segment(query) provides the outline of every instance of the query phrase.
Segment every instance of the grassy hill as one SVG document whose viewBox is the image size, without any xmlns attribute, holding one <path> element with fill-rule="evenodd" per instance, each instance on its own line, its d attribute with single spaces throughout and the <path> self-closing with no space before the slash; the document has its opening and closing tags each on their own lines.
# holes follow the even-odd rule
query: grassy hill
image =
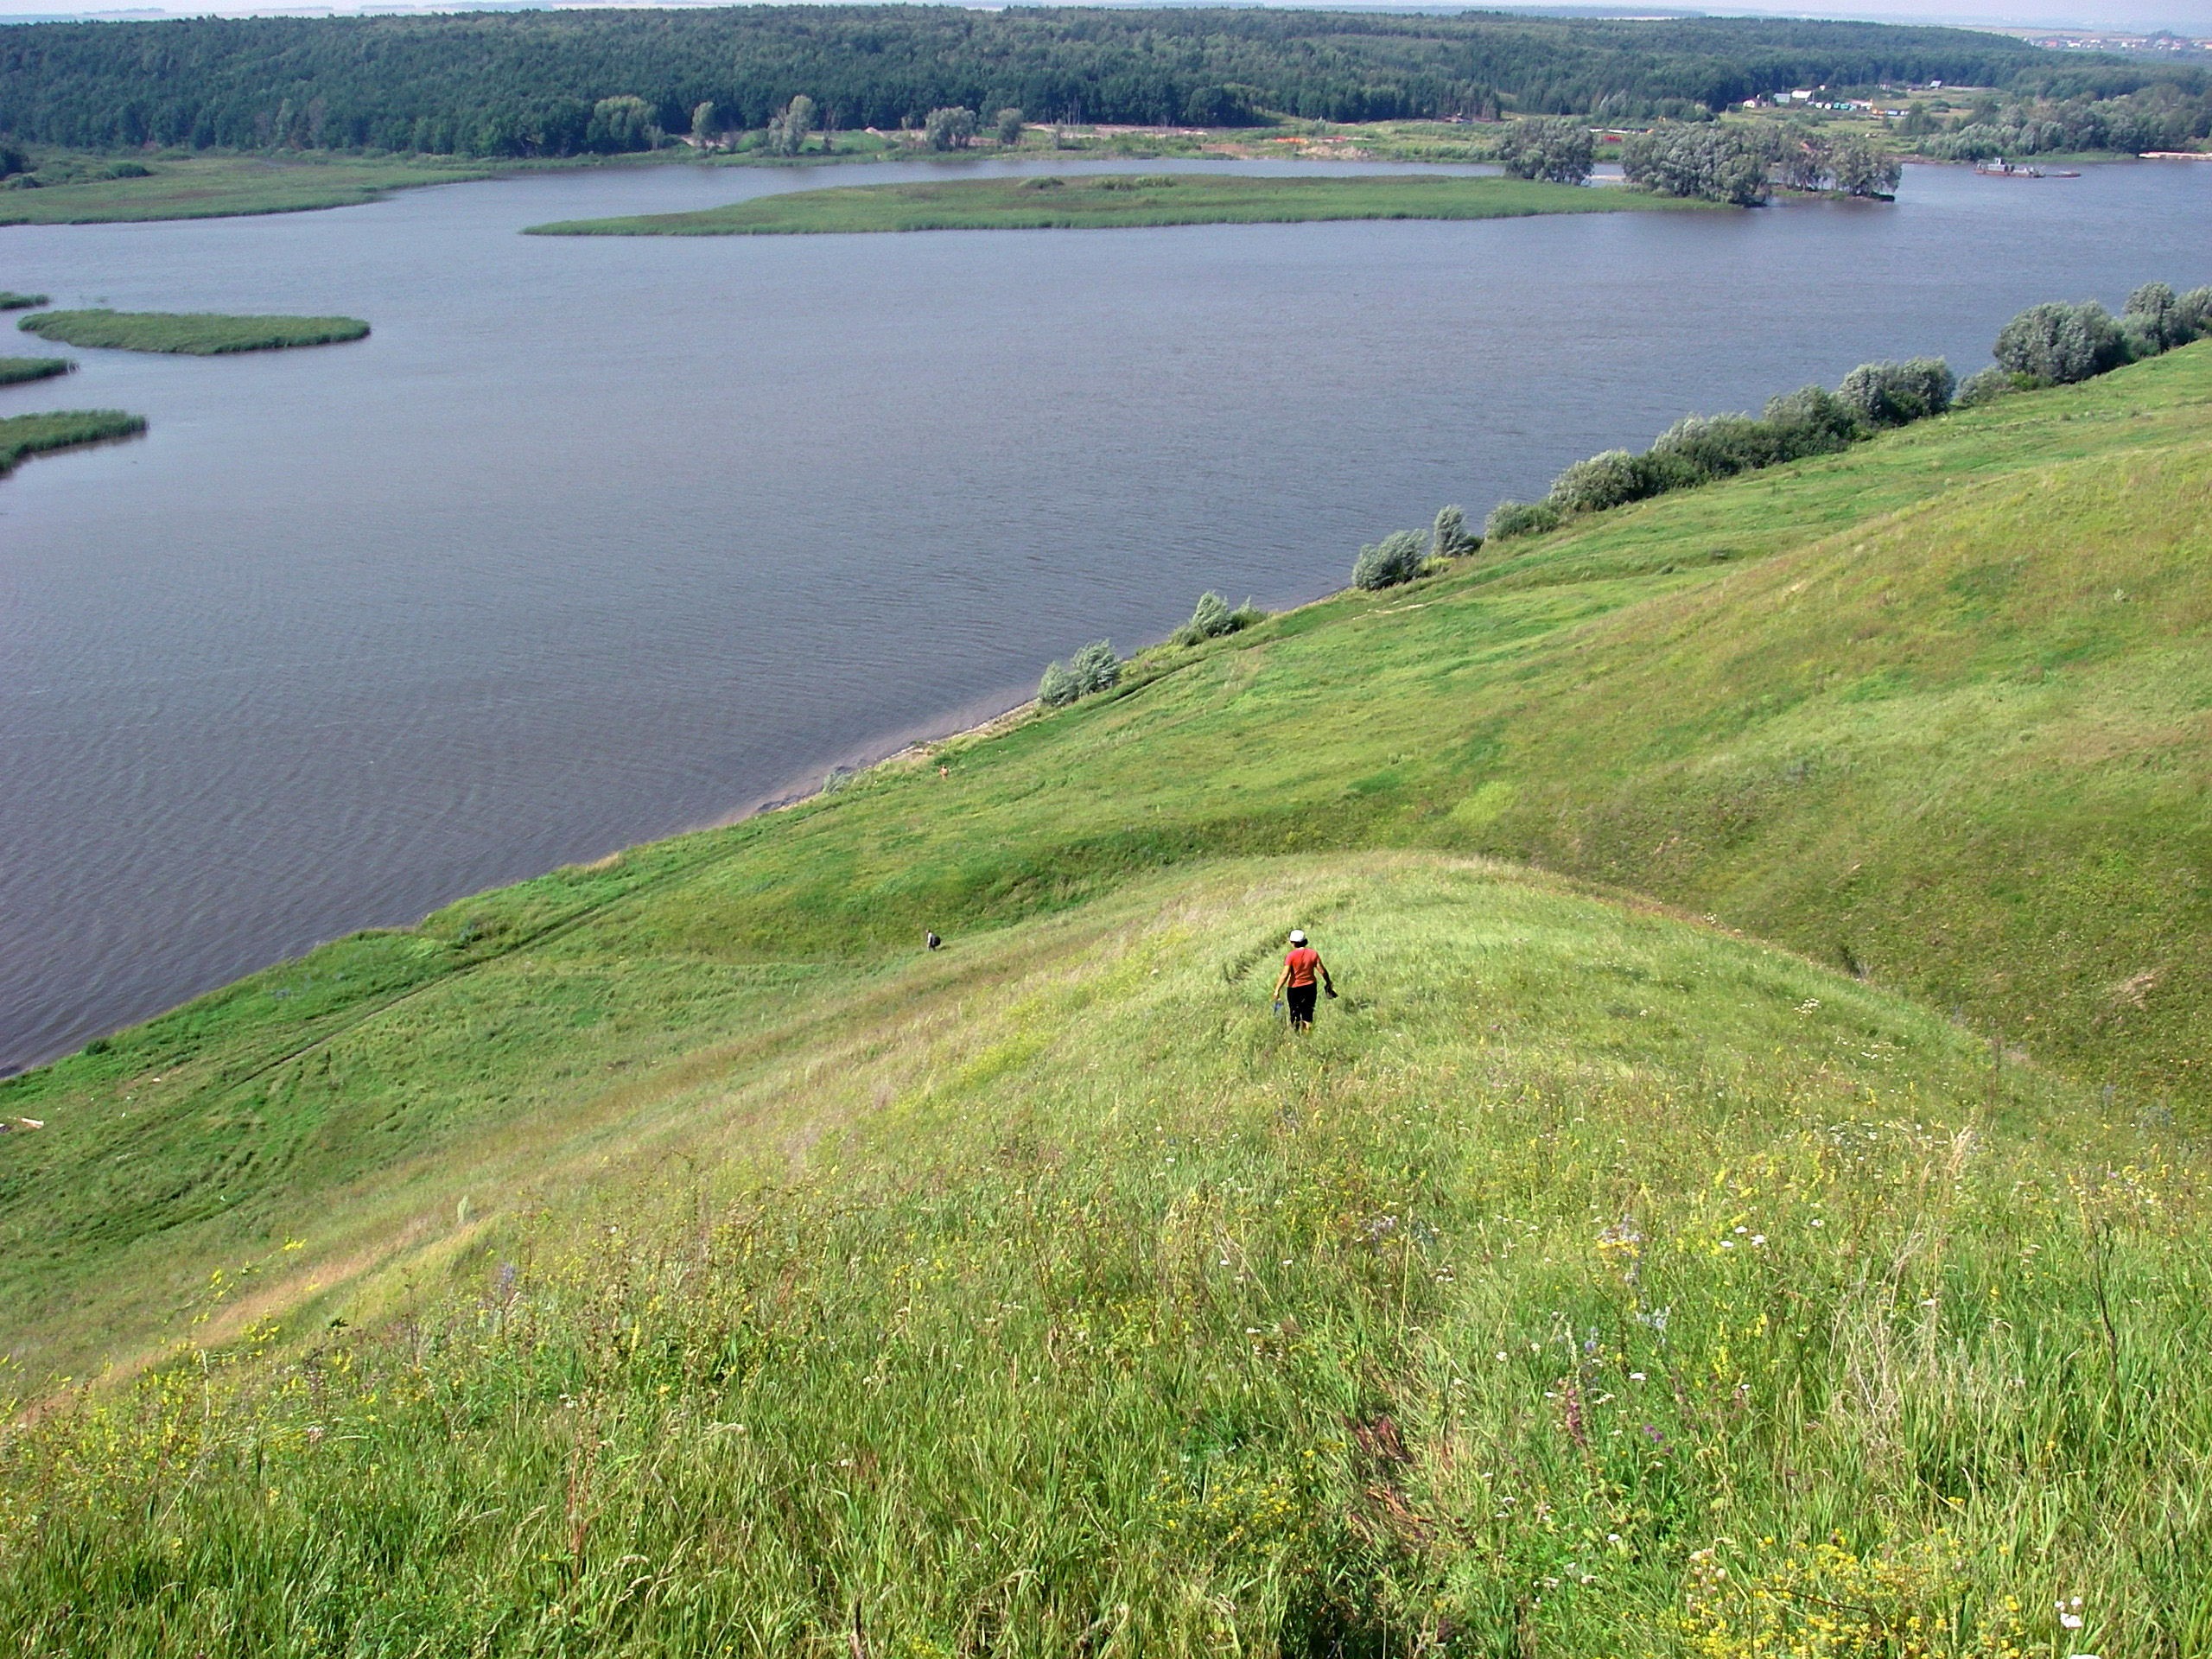
<svg viewBox="0 0 2212 1659">
<path fill-rule="evenodd" d="M 1119 691 L 879 770 L 812 804 L 463 901 L 409 931 L 347 939 L 1 1087 L 0 1187 L 6 1340 L 41 1414 L 0 1445 L 0 1624 L 35 1649 L 683 1651 L 999 1652 L 2196 1653 L 2212 1646 L 2212 1533 L 2196 1495 L 2212 1442 L 2203 1329 L 2205 594 L 2212 348 L 2200 345 L 2089 384 L 1945 417 L 1838 455 L 1619 511 L 1410 588 L 1339 597 L 1205 647 L 1150 652 Z M 1349 992 L 1303 1044 L 1266 1017 L 1277 938 L 1311 926 Z M 59 1403 L 44 1380 L 111 1357 L 140 1368 Z"/>
</svg>

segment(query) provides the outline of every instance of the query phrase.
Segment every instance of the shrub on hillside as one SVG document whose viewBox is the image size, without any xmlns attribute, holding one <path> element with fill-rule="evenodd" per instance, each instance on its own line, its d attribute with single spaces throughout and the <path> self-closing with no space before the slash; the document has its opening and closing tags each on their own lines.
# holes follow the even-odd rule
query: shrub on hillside
<svg viewBox="0 0 2212 1659">
<path fill-rule="evenodd" d="M 1055 660 L 1048 664 L 1040 679 L 1037 696 L 1038 702 L 1047 708 L 1059 708 L 1072 702 L 1082 694 L 1075 677 L 1063 662 Z"/>
<path fill-rule="evenodd" d="M 2024 388 L 2021 383 L 2026 377 L 2018 377 L 1999 366 L 1993 365 L 1967 378 L 1959 387 L 1954 400 L 1954 407 L 1970 408 L 1986 404 Z"/>
<path fill-rule="evenodd" d="M 2177 320 L 2190 331 L 2190 339 L 2194 340 L 2212 336 L 2212 286 L 2201 286 L 2179 296 L 2176 307 Z"/>
<path fill-rule="evenodd" d="M 1187 647 L 1249 627 L 1264 619 L 1266 613 L 1247 600 L 1244 605 L 1231 610 L 1223 594 L 1211 591 L 1202 594 L 1189 621 L 1170 637 L 1173 643 Z"/>
<path fill-rule="evenodd" d="M 1554 480 L 1548 499 L 1563 513 L 1597 512 L 1643 499 L 1656 492 L 1651 473 L 1643 458 L 1623 448 L 1615 448 L 1573 464 Z"/>
<path fill-rule="evenodd" d="M 2127 358 L 2126 345 L 2120 327 L 2101 303 L 2093 301 L 2075 304 L 2049 302 L 2032 307 L 2013 317 L 1999 334 L 1993 352 L 1999 367 L 2044 385 L 2073 384 L 2093 378 L 2124 363 Z"/>
<path fill-rule="evenodd" d="M 1835 393 L 1815 383 L 1769 399 L 1761 417 L 1775 431 L 1779 459 L 1788 460 L 1840 451 L 1864 435 L 1864 427 L 1857 414 Z"/>
<path fill-rule="evenodd" d="M 1676 422 L 1655 441 L 1647 457 L 1660 490 L 1685 487 L 1767 466 L 1782 458 L 1774 430 L 1762 422 L 1740 413 L 1709 416 L 1688 416 Z"/>
<path fill-rule="evenodd" d="M 1077 696 L 1089 695 L 1112 689 L 1119 683 L 1122 664 L 1108 641 L 1102 639 L 1084 645 L 1069 659 L 1068 672 L 1076 683 Z"/>
<path fill-rule="evenodd" d="M 1232 612 L 1224 596 L 1210 589 L 1200 596 L 1185 631 L 1192 641 L 1215 638 L 1230 632 L 1234 626 Z"/>
<path fill-rule="evenodd" d="M 1541 532 L 1556 528 L 1561 518 L 1560 510 L 1548 500 L 1529 503 L 1509 500 L 1500 502 L 1489 514 L 1484 531 L 1485 539 L 1492 542 Z"/>
<path fill-rule="evenodd" d="M 1945 359 L 1916 358 L 1900 363 L 1884 362 L 1862 364 L 1849 373 L 1837 389 L 1836 398 L 1869 427 L 1878 428 L 1902 426 L 1945 411 L 1952 404 L 1956 380 Z"/>
<path fill-rule="evenodd" d="M 2138 359 L 2158 355 L 2212 333 L 2212 289 L 2201 288 L 2178 297 L 2169 284 L 2154 282 L 2138 288 L 2126 301 L 2119 323 L 2131 358 Z"/>
<path fill-rule="evenodd" d="M 1467 530 L 1464 511 L 1459 505 L 1452 505 L 1440 508 L 1432 524 L 1430 551 L 1431 557 L 1449 558 L 1462 556 L 1480 550 L 1482 537 Z"/>
<path fill-rule="evenodd" d="M 1427 556 L 1425 539 L 1419 531 L 1402 531 L 1388 535 L 1379 543 L 1361 547 L 1352 570 L 1353 585 L 1363 589 L 1379 590 L 1406 582 L 1419 575 Z"/>
</svg>

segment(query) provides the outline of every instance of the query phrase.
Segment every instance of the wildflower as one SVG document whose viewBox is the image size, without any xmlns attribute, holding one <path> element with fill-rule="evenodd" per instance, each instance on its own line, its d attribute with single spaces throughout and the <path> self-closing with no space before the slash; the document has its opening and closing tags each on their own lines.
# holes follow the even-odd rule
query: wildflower
<svg viewBox="0 0 2212 1659">
<path fill-rule="evenodd" d="M 2081 1597 L 2074 1597 L 2070 1603 L 2063 1602 L 2055 1603 L 2062 1627 L 2069 1630 L 2082 1629 L 2085 1621 L 2079 1610 L 2082 1605 Z"/>
<path fill-rule="evenodd" d="M 1763 1234 L 1753 1235 L 1751 1240 L 1751 1244 L 1756 1248 L 1764 1246 L 1767 1242 L 1766 1236 Z"/>
<path fill-rule="evenodd" d="M 1640 1371 L 1629 1373 L 1630 1380 L 1640 1382 L 1647 1380 L 1646 1374 Z"/>
</svg>

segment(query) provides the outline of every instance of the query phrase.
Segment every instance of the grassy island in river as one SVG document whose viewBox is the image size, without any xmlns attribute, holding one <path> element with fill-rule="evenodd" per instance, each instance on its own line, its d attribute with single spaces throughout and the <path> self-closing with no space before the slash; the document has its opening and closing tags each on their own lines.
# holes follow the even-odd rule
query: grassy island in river
<svg viewBox="0 0 2212 1659">
<path fill-rule="evenodd" d="M 132 313 L 93 309 L 43 312 L 25 318 L 19 326 L 23 331 L 73 346 L 154 353 L 210 355 L 303 346 L 359 340 L 372 332 L 368 322 L 342 316 L 228 315 L 218 314 Z"/>
<path fill-rule="evenodd" d="M 4 475 L 26 456 L 138 435 L 147 429 L 143 416 L 117 410 L 73 410 L 29 414 L 0 418 L 0 475 Z"/>
<path fill-rule="evenodd" d="M 58 358 L 0 356 L 0 385 L 20 384 L 54 377 L 70 372 L 76 365 L 72 359 Z"/>
<path fill-rule="evenodd" d="M 353 206 L 378 200 L 391 190 L 484 178 L 494 168 L 452 158 L 383 158 L 289 152 L 280 155 L 165 155 L 121 175 L 91 165 L 99 156 L 74 157 L 86 164 L 66 180 L 38 189 L 0 192 L 0 225 L 133 222 L 284 213 Z"/>
<path fill-rule="evenodd" d="M 1702 208 L 1711 207 L 1620 190 L 1441 174 L 1304 177 L 1186 173 L 1143 175 L 1056 176 L 836 187 L 760 197 L 716 208 L 683 213 L 552 223 L 532 227 L 530 233 L 568 235 L 710 235 L 825 233 L 964 229 L 1109 228 L 1209 224 L 1397 219 L 1469 219 L 1554 213 Z"/>
<path fill-rule="evenodd" d="M 25 1651 L 1038 1655 L 1876 1656 L 2171 1659 L 2212 1649 L 2212 1541 L 2201 1497 L 2212 1452 L 2212 342 L 2073 385 L 1927 419 L 1846 449 L 1576 519 L 1378 594 L 1350 591 L 1211 641 L 1140 652 L 1115 688 L 900 757 L 790 810 L 622 852 L 324 946 L 0 1086 L 1 1344 L 29 1399 L 0 1440 L 0 1624 Z M 1290 926 L 1312 930 L 1343 994 L 1308 1039 L 1269 1019 L 1267 995 Z"/>
</svg>

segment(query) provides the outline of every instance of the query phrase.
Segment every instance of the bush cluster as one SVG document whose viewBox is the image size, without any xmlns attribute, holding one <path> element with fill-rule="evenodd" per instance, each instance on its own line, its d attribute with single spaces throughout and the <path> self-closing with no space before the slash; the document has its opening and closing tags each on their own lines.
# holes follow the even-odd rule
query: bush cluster
<svg viewBox="0 0 2212 1659">
<path fill-rule="evenodd" d="M 1502 502 L 1486 528 L 1493 539 L 1548 531 L 1570 514 L 1599 511 L 1786 461 L 1840 450 L 1879 424 L 1901 424 L 1948 406 L 1952 376 L 1942 359 L 1915 359 L 1906 364 L 1869 364 L 1854 370 L 1838 392 L 1814 385 L 1770 400 L 1762 416 L 1686 416 L 1668 429 L 1642 454 L 1616 448 L 1576 463 L 1560 474 L 1542 503 Z"/>
<path fill-rule="evenodd" d="M 1520 120 L 1510 124 L 1497 145 L 1497 156 L 1509 177 L 1579 185 L 1587 181 L 1594 162 L 1595 141 L 1591 129 L 1583 122 L 1568 118 Z"/>
<path fill-rule="evenodd" d="M 1620 158 L 1627 183 L 1660 195 L 1721 201 L 1747 207 L 1764 203 L 1770 196 L 1769 171 L 1772 158 L 1758 135 L 1715 124 L 1663 124 L 1643 133 L 1632 135 L 1623 143 Z"/>
<path fill-rule="evenodd" d="M 1768 142 L 1781 183 L 1791 188 L 1808 191 L 1834 189 L 1859 198 L 1892 195 L 1902 179 L 1902 165 L 1896 156 L 1872 137 L 1859 134 L 1829 135 L 1816 128 L 1783 128 L 1767 124 Z"/>
<path fill-rule="evenodd" d="M 1901 162 L 1882 143 L 1860 134 L 1832 135 L 1803 124 L 1756 122 L 1732 125 L 1665 123 L 1624 140 L 1621 152 L 1624 174 L 1630 185 L 1659 194 L 1756 207 L 1768 200 L 1773 181 L 1798 190 L 1837 190 L 1857 197 L 1889 196 L 1901 179 Z"/>
<path fill-rule="evenodd" d="M 1084 645 L 1064 664 L 1056 660 L 1048 665 L 1040 680 L 1037 700 L 1048 709 L 1065 706 L 1087 695 L 1111 689 L 1119 683 L 1122 664 L 1108 641 L 1102 639 Z"/>
<path fill-rule="evenodd" d="M 1354 587 L 1373 592 L 1402 584 L 1422 575 L 1432 559 L 1450 559 L 1471 554 L 1482 547 L 1484 537 L 1467 530 L 1464 509 L 1455 504 L 1440 508 L 1427 534 L 1414 529 L 1394 532 L 1375 544 L 1361 547 L 1351 572 Z"/>
<path fill-rule="evenodd" d="M 2078 303 L 2046 302 L 2024 310 L 2003 327 L 1992 350 L 1996 363 L 1969 378 L 1960 390 L 1959 403 L 1978 404 L 2014 391 L 2080 382 L 2212 334 L 2212 285 L 2178 295 L 2165 283 L 2151 283 L 2134 289 L 2117 320 L 2094 300 Z"/>
<path fill-rule="evenodd" d="M 1789 461 L 1840 450 L 1866 436 L 2025 388 L 2076 382 L 2212 334 L 2212 286 L 2178 295 L 2167 283 L 2152 283 L 2136 289 L 2117 321 L 2098 302 L 2041 304 L 2018 314 L 2000 330 L 1993 352 L 1997 362 L 1959 385 L 1944 359 L 1861 364 L 1833 392 L 1815 384 L 1769 401 L 1758 419 L 1742 414 L 1684 417 L 1660 435 L 1646 452 L 1611 449 L 1574 464 L 1560 474 L 1541 502 L 1503 501 L 1490 515 L 1484 532 L 1493 541 L 1547 531 L 1572 514 L 1596 512 Z"/>
<path fill-rule="evenodd" d="M 1380 543 L 1361 547 L 1351 570 L 1353 585 L 1367 591 L 1379 590 L 1403 583 L 1420 575 L 1427 557 L 1427 540 L 1419 531 L 1404 530 L 1385 536 Z"/>
<path fill-rule="evenodd" d="M 1224 594 L 1210 590 L 1201 595 L 1190 620 L 1171 636 L 1171 643 L 1187 647 L 1243 630 L 1264 619 L 1266 613 L 1255 606 L 1249 597 L 1242 607 L 1232 609 Z"/>
</svg>

